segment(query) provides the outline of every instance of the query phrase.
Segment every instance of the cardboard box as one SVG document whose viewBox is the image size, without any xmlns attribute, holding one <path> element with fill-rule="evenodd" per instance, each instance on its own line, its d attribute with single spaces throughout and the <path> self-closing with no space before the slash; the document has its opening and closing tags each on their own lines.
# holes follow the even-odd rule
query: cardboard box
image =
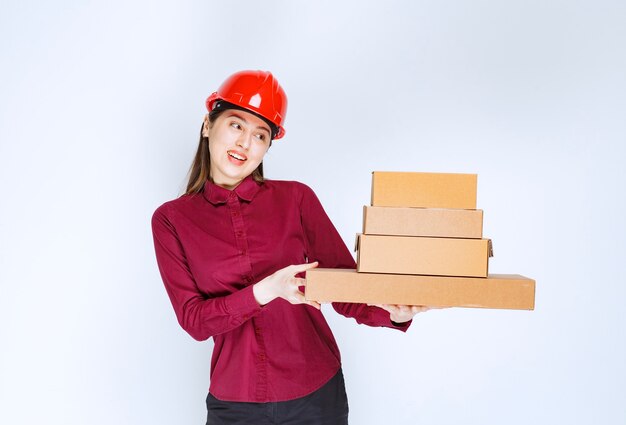
<svg viewBox="0 0 626 425">
<path fill-rule="evenodd" d="M 483 219 L 483 210 L 420 208 L 378 207 L 364 206 L 363 217 L 363 234 L 370 234 L 404 236 L 420 236 L 482 239 Z"/>
<path fill-rule="evenodd" d="M 406 274 L 415 274 L 449 276 L 486 277 L 488 273 L 488 259 L 491 253 L 491 243 L 489 239 L 466 239 L 369 235 L 362 234 L 357 236 L 357 272 Z"/>
<path fill-rule="evenodd" d="M 405 207 L 440 208 L 467 209 L 476 209 L 477 187 L 477 174 L 436 173 L 400 172 L 373 172 L 372 183 L 372 206 Z"/>
<path fill-rule="evenodd" d="M 306 299 L 321 302 L 348 302 L 378 304 L 424 305 L 434 307 L 475 307 L 482 308 L 534 310 L 535 281 L 519 275 L 494 274 L 486 278 L 471 278 L 359 273 L 352 269 L 327 269 L 320 268 L 307 271 L 305 293 Z"/>
</svg>

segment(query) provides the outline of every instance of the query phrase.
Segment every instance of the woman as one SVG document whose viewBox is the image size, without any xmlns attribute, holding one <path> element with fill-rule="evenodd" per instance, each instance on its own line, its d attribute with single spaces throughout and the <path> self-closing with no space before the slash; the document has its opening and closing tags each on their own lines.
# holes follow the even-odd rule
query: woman
<svg viewBox="0 0 626 425">
<path fill-rule="evenodd" d="M 264 180 L 262 161 L 272 142 L 283 137 L 287 97 L 271 72 L 243 71 L 231 75 L 205 102 L 209 113 L 205 116 L 197 153 L 192 165 L 186 194 L 157 208 L 152 221 L 156 254 L 160 272 L 180 325 L 196 340 L 214 339 L 209 393 L 207 398 L 208 424 L 252 423 L 347 424 L 348 409 L 338 347 L 316 301 L 306 301 L 301 290 L 305 283 L 303 272 L 317 266 L 332 268 L 355 268 L 354 260 L 311 189 L 299 182 Z M 337 312 L 369 326 L 383 326 L 406 331 L 413 316 L 426 308 L 401 306 L 370 306 L 362 304 L 332 303 Z"/>
</svg>

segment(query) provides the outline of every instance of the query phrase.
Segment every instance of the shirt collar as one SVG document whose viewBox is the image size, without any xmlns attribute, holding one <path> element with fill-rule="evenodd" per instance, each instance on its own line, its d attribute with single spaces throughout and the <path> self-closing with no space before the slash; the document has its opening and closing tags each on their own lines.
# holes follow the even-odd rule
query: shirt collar
<svg viewBox="0 0 626 425">
<path fill-rule="evenodd" d="M 229 190 L 215 184 L 208 179 L 205 183 L 203 193 L 204 197 L 210 202 L 215 205 L 225 203 L 233 191 L 240 199 L 250 202 L 253 198 L 260 188 L 260 183 L 256 182 L 252 177 L 252 175 L 248 175 L 234 190 Z"/>
</svg>

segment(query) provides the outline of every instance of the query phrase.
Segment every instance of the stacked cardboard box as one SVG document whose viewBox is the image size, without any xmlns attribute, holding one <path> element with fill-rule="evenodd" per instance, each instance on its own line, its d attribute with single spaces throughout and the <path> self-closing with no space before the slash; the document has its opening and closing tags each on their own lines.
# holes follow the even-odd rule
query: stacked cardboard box
<svg viewBox="0 0 626 425">
<path fill-rule="evenodd" d="M 363 234 L 357 236 L 357 270 L 314 269 L 307 272 L 306 298 L 322 302 L 334 301 L 418 305 L 438 307 L 454 306 L 515 309 L 534 309 L 534 280 L 517 275 L 488 275 L 488 259 L 492 254 L 491 241 L 482 237 L 483 211 L 476 209 L 477 176 L 472 174 L 373 172 L 371 206 L 364 206 Z"/>
</svg>

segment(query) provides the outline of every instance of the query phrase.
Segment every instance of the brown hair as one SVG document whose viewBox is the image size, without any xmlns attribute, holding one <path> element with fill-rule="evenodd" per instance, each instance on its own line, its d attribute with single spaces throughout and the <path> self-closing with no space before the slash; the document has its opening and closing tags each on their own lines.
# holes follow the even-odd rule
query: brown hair
<svg viewBox="0 0 626 425">
<path fill-rule="evenodd" d="M 213 181 L 210 172 L 210 161 L 209 138 L 203 136 L 204 121 L 200 133 L 199 145 L 195 156 L 189 171 L 189 177 L 185 194 L 196 194 L 202 192 L 205 182 L 208 180 Z M 262 161 L 257 168 L 251 173 L 254 180 L 260 183 L 264 182 L 263 169 Z M 209 126 L 213 125 L 218 117 L 228 109 L 222 109 L 218 110 L 214 109 L 208 115 Z"/>
</svg>

